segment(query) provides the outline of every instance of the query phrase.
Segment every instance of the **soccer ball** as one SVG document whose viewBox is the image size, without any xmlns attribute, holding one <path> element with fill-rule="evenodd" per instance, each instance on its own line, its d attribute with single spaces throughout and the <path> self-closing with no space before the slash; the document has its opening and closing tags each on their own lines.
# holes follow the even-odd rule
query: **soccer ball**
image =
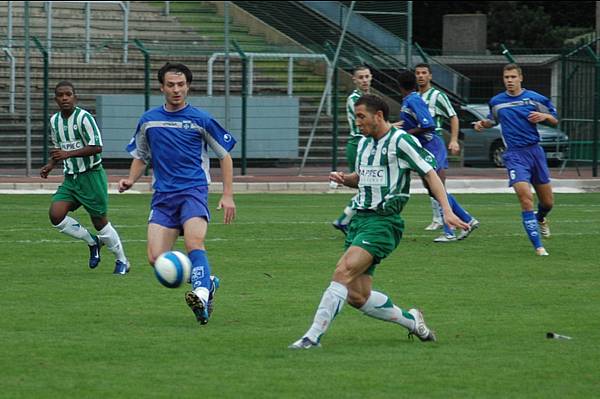
<svg viewBox="0 0 600 399">
<path fill-rule="evenodd" d="M 155 274 L 159 282 L 166 287 L 171 288 L 176 288 L 189 281 L 191 273 L 191 262 L 187 255 L 178 251 L 169 251 L 160 255 L 156 260 L 154 266 Z"/>
</svg>

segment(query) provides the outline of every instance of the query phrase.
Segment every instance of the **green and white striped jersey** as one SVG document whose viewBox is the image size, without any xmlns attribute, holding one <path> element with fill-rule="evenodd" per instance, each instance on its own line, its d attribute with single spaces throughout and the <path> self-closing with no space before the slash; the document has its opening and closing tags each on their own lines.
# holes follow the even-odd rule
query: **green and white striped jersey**
<svg viewBox="0 0 600 399">
<path fill-rule="evenodd" d="M 55 148 L 59 148 L 65 151 L 71 151 L 78 150 L 86 146 L 102 146 L 102 141 L 99 129 L 93 116 L 88 112 L 82 108 L 76 107 L 70 117 L 65 119 L 60 112 L 55 113 L 50 119 L 51 129 L 51 138 Z M 101 154 L 100 153 L 86 157 L 75 157 L 64 160 L 64 174 L 75 174 L 84 172 L 93 168 L 102 162 Z"/>
<path fill-rule="evenodd" d="M 428 106 L 429 111 L 433 118 L 436 124 L 436 133 L 440 136 L 444 119 L 449 119 L 452 117 L 457 115 L 446 94 L 433 87 L 425 92 L 420 94 L 422 98 Z"/>
<path fill-rule="evenodd" d="M 352 201 L 352 208 L 359 210 L 373 210 L 380 214 L 391 214 L 400 212 L 410 196 L 410 173 L 412 169 L 423 176 L 436 166 L 434 156 L 420 145 L 419 141 L 413 136 L 400 129 L 392 127 L 388 133 L 377 141 L 371 137 L 363 137 L 359 143 L 356 165 L 356 170 L 359 176 L 358 193 Z"/>
<path fill-rule="evenodd" d="M 363 136 L 360 131 L 356 124 L 355 105 L 356 101 L 364 94 L 360 90 L 356 89 L 348 96 L 347 100 L 346 107 L 348 123 L 350 128 L 350 137 L 361 137 Z"/>
</svg>

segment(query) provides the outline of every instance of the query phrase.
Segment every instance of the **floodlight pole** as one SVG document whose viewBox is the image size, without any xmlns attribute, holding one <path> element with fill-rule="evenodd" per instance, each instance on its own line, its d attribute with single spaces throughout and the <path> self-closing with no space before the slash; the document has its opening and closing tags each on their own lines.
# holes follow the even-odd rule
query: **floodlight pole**
<svg viewBox="0 0 600 399">
<path fill-rule="evenodd" d="M 303 159 L 300 166 L 298 175 L 302 175 L 314 136 L 324 104 L 328 92 L 331 86 L 331 79 L 335 69 L 341 48 L 347 29 L 348 24 L 352 14 L 356 1 L 352 1 L 345 19 L 342 31 L 338 43 L 332 64 L 334 67 L 327 71 L 327 80 L 326 87 L 323 93 L 316 116 L 304 153 Z M 333 112 L 337 112 L 336 108 Z"/>
</svg>

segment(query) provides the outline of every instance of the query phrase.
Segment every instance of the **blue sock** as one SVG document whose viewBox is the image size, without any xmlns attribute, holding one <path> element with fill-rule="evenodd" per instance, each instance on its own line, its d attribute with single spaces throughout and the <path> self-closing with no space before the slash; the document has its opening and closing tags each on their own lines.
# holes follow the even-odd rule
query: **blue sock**
<svg viewBox="0 0 600 399">
<path fill-rule="evenodd" d="M 552 207 L 548 208 L 544 207 L 541 203 L 538 203 L 538 210 L 536 214 L 537 220 L 539 221 L 543 221 L 543 220 L 548 214 L 551 211 Z"/>
<path fill-rule="evenodd" d="M 447 195 L 448 201 L 455 215 L 457 215 L 462 221 L 466 223 L 470 223 L 473 218 L 469 213 L 465 211 L 451 194 L 447 193 Z"/>
<path fill-rule="evenodd" d="M 211 282 L 210 278 L 211 272 L 209 263 L 206 254 L 206 250 L 192 250 L 188 255 L 192 263 L 191 280 L 193 290 L 200 287 L 205 288 L 210 291 L 211 286 Z"/>
<path fill-rule="evenodd" d="M 538 222 L 535 215 L 533 211 L 523 211 L 522 214 L 523 225 L 529 239 L 533 245 L 535 249 L 543 247 L 538 230 Z"/>
</svg>

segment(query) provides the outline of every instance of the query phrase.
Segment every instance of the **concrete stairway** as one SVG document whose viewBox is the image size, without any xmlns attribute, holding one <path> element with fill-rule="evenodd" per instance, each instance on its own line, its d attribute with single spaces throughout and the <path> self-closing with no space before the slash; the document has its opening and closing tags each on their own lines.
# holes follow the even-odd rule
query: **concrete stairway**
<svg viewBox="0 0 600 399">
<path fill-rule="evenodd" d="M 144 94 L 144 66 L 142 53 L 132 45 L 134 39 L 141 40 L 151 53 L 151 89 L 153 94 L 159 93 L 155 73 L 168 59 L 186 63 L 192 69 L 195 77 L 190 95 L 206 95 L 207 61 L 211 53 L 223 51 L 223 21 L 216 6 L 210 2 L 171 2 L 171 15 L 165 16 L 160 8 L 140 2 L 130 2 L 128 62 L 123 64 L 123 35 L 122 12 L 117 5 L 108 3 L 92 3 L 91 35 L 92 39 L 90 62 L 85 64 L 83 53 L 85 25 L 83 3 L 55 2 L 52 7 L 53 25 L 52 57 L 49 70 L 49 115 L 56 111 L 52 97 L 54 84 L 67 78 L 76 84 L 80 105 L 95 113 L 95 96 L 99 94 Z M 9 72 L 8 63 L 2 60 L 0 66 L 0 168 L 19 168 L 25 166 L 25 104 L 23 30 L 23 3 L 13 1 L 13 33 L 14 41 L 12 52 L 17 61 L 16 113 L 8 113 Z M 300 118 L 300 152 L 297 159 L 281 161 L 297 163 L 302 156 L 324 84 L 323 72 L 313 64 L 296 62 L 294 68 L 294 94 L 301 97 Z M 35 169 L 43 162 L 43 67 L 41 54 L 32 43 L 31 54 L 32 162 Z M 287 60 L 279 61 L 255 61 L 254 95 L 285 95 L 287 91 Z M 331 117 L 322 116 L 309 158 L 310 165 L 329 163 L 331 158 Z M 269 43 L 259 35 L 250 33 L 249 29 L 236 23 L 231 26 L 232 36 L 245 51 L 273 51 L 279 47 Z M 30 2 L 30 35 L 38 38 L 46 46 L 46 14 L 42 2 Z M 213 91 L 215 96 L 224 95 L 224 64 L 218 60 L 215 64 Z M 231 65 L 231 95 L 241 93 L 241 64 L 233 59 Z M 340 131 L 346 132 L 344 109 L 345 94 L 340 94 Z M 0 7 L 0 21 L 7 20 L 7 5 L 5 1 Z M 345 134 L 341 134 L 339 158 L 342 159 Z M 0 35 L 6 38 L 6 27 L 3 23 L 0 27 Z"/>
</svg>

